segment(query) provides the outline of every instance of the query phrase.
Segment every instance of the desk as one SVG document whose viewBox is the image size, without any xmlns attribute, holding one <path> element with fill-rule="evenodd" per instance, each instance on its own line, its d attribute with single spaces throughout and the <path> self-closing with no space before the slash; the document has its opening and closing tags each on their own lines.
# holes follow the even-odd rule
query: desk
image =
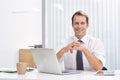
<svg viewBox="0 0 120 80">
<path fill-rule="evenodd" d="M 120 75 L 110 76 L 97 76 L 93 75 L 95 74 L 95 72 L 89 71 L 83 71 L 79 74 L 74 74 L 64 75 L 60 75 L 50 74 L 40 73 L 36 71 L 38 70 L 33 70 L 35 71 L 28 72 L 24 75 L 19 75 L 16 73 L 0 73 L 0 80 L 120 80 Z"/>
</svg>

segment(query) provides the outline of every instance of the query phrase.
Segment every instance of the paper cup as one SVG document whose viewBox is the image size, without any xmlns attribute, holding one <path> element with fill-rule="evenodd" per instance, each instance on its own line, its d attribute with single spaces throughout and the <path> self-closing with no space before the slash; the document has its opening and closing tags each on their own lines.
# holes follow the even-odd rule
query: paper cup
<svg viewBox="0 0 120 80">
<path fill-rule="evenodd" d="M 18 62 L 17 64 L 16 62 L 17 69 L 17 73 L 20 74 L 25 74 L 28 66 L 28 63 L 22 62 Z"/>
</svg>

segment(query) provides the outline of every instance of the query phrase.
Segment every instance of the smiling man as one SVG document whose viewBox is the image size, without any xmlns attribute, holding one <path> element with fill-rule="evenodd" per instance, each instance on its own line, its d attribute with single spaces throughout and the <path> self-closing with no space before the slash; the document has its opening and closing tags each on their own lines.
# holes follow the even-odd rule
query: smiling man
<svg viewBox="0 0 120 80">
<path fill-rule="evenodd" d="M 78 11 L 74 13 L 72 17 L 72 25 L 74 32 L 74 36 L 72 36 L 69 38 L 64 40 L 61 44 L 61 45 L 57 51 L 57 55 L 56 53 L 59 62 L 62 63 L 60 62 L 64 61 L 65 69 L 68 70 L 95 70 L 97 71 L 102 70 L 103 67 L 105 63 L 105 56 L 103 43 L 98 39 L 91 36 L 87 34 L 87 30 L 89 27 L 89 19 L 85 12 L 81 11 Z"/>
</svg>

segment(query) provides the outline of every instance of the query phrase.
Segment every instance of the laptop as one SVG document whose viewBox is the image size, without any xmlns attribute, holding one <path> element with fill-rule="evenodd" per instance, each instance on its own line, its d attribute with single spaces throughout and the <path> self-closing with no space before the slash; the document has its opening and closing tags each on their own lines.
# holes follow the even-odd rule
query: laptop
<svg viewBox="0 0 120 80">
<path fill-rule="evenodd" d="M 38 71 L 44 73 L 60 74 L 76 74 L 76 73 L 78 74 L 82 71 L 78 70 L 70 70 L 62 71 L 60 64 L 58 61 L 57 57 L 53 49 L 43 48 L 34 48 L 30 50 L 32 51 L 31 52 L 36 66 Z"/>
</svg>

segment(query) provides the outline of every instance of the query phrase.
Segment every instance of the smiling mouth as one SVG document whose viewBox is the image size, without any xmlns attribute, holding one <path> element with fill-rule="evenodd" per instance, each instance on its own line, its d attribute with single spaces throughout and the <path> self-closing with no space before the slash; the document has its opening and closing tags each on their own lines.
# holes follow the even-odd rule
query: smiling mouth
<svg viewBox="0 0 120 80">
<path fill-rule="evenodd" d="M 80 33 L 81 32 L 85 30 L 83 29 L 77 29 L 76 32 Z"/>
</svg>

